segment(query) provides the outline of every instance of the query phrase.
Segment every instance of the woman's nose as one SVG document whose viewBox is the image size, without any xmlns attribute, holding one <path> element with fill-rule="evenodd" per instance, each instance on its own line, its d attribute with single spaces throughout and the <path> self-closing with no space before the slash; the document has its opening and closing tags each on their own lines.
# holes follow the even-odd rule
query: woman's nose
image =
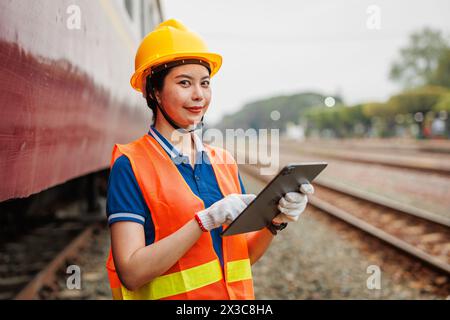
<svg viewBox="0 0 450 320">
<path fill-rule="evenodd" d="M 199 101 L 203 100 L 204 96 L 203 88 L 200 86 L 195 86 L 193 87 L 192 100 L 197 101 Z"/>
</svg>

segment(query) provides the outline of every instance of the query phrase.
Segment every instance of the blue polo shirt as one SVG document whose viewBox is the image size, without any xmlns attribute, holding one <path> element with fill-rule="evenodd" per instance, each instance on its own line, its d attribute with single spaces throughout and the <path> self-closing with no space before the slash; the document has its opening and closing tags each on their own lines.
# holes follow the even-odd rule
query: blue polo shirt
<svg viewBox="0 0 450 320">
<path fill-rule="evenodd" d="M 109 225 L 119 221 L 130 221 L 138 223 L 144 226 L 146 246 L 154 243 L 154 226 L 148 206 L 146 204 L 139 186 L 133 172 L 129 159 L 124 154 L 115 160 L 115 162 L 111 170 L 108 183 L 106 210 Z M 200 138 L 195 134 L 193 134 L 196 152 L 196 162 L 193 169 L 190 164 L 188 157 L 183 155 L 166 139 L 152 125 L 148 134 L 157 140 L 170 157 L 192 191 L 204 202 L 205 208 L 207 208 L 224 197 L 219 188 L 212 166 L 204 149 Z M 219 227 L 210 231 L 215 251 L 219 258 L 220 262 L 223 268 L 222 238 L 220 236 L 223 227 Z M 243 184 L 239 175 L 239 180 L 242 193 L 246 193 Z"/>
</svg>

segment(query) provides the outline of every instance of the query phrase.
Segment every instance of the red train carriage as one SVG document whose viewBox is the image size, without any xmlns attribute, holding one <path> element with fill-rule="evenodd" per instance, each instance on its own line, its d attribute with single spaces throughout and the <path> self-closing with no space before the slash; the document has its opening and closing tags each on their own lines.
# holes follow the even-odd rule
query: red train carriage
<svg viewBox="0 0 450 320">
<path fill-rule="evenodd" d="M 81 0 L 41 1 L 15 0 L 0 2 L 0 202 L 10 199 L 26 197 L 78 177 L 84 177 L 108 168 L 111 150 L 114 143 L 131 141 L 143 133 L 150 121 L 150 113 L 145 106 L 145 101 L 129 87 L 129 78 L 134 69 L 134 55 L 141 38 L 163 20 L 160 1 L 132 0 Z"/>
</svg>

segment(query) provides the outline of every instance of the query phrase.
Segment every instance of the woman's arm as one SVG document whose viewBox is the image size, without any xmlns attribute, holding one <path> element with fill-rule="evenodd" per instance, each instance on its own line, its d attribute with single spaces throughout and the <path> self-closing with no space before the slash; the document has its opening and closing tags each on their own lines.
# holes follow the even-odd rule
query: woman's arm
<svg viewBox="0 0 450 320">
<path fill-rule="evenodd" d="M 270 244 L 273 239 L 272 233 L 266 228 L 262 230 L 246 234 L 248 248 L 251 264 L 253 264 L 259 260 L 261 256 L 263 256 L 265 252 L 268 248 Z M 240 175 L 238 172 L 238 177 L 242 193 L 245 194 L 246 192 Z"/>
<path fill-rule="evenodd" d="M 263 228 L 265 229 L 254 232 L 246 234 L 247 239 L 247 243 L 250 260 L 252 265 L 258 261 L 264 254 L 270 245 L 274 237 L 272 233 L 267 228 Z"/>
<path fill-rule="evenodd" d="M 264 254 L 270 245 L 270 244 L 274 237 L 272 233 L 266 228 L 262 230 L 246 234 L 248 248 L 250 260 L 252 264 L 256 263 Z M 238 174 L 238 177 L 242 193 L 245 194 L 246 192 L 240 174 Z"/>
<path fill-rule="evenodd" d="M 192 219 L 181 228 L 169 236 L 148 246 L 145 245 L 145 236 L 143 226 L 137 223 L 125 221 L 115 223 L 111 225 L 111 237 L 112 251 L 117 273 L 123 285 L 130 290 L 135 290 L 167 271 L 173 265 L 192 247 L 202 234 L 202 232 L 196 220 Z"/>
</svg>

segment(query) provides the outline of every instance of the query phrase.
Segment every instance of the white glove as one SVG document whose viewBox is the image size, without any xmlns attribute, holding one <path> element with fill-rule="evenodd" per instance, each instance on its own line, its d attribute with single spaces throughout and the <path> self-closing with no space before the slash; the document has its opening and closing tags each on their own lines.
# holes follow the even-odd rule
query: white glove
<svg viewBox="0 0 450 320">
<path fill-rule="evenodd" d="M 307 183 L 308 184 L 301 184 L 299 191 L 301 192 L 290 192 L 280 199 L 278 206 L 280 213 L 273 219 L 273 223 L 280 224 L 286 222 L 294 222 L 298 220 L 300 215 L 305 209 L 308 201 L 307 194 L 314 194 L 314 188 L 311 184 Z"/>
<path fill-rule="evenodd" d="M 200 220 L 202 226 L 208 231 L 221 226 L 223 224 L 230 224 L 248 205 L 252 201 L 257 197 L 253 194 L 231 194 L 217 202 L 212 205 L 208 208 L 198 212 L 196 216 L 197 221 Z"/>
</svg>

